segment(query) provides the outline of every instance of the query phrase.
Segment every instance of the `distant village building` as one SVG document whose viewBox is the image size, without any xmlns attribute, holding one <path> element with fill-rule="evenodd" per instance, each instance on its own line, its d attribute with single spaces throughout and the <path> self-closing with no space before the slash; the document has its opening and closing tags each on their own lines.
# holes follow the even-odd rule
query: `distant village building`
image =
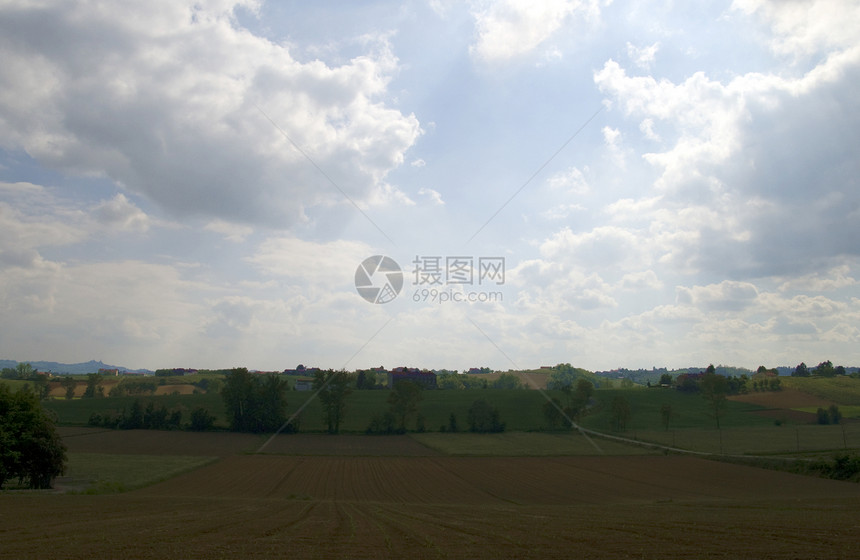
<svg viewBox="0 0 860 560">
<path fill-rule="evenodd" d="M 415 382 L 422 385 L 427 389 L 433 389 L 437 388 L 437 382 L 436 375 L 433 371 L 421 370 L 417 368 L 398 367 L 388 372 L 388 387 L 393 388 L 396 382 L 402 380 L 407 380 Z"/>
<path fill-rule="evenodd" d="M 312 376 L 320 371 L 318 367 L 314 367 L 308 368 L 302 364 L 300 364 L 294 369 L 286 369 L 282 372 L 287 375 L 305 375 Z"/>
<path fill-rule="evenodd" d="M 113 369 L 105 368 L 101 368 L 98 370 L 98 374 L 105 376 L 118 376 L 119 374 L 119 370 L 115 368 Z"/>
</svg>

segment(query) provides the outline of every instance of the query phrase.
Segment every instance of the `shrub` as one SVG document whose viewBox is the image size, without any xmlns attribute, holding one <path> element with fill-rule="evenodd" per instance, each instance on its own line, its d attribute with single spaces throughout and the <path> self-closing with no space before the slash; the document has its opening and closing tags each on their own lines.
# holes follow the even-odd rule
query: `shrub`
<svg viewBox="0 0 860 560">
<path fill-rule="evenodd" d="M 206 409 L 202 407 L 197 407 L 192 412 L 190 416 L 190 422 L 189 429 L 193 431 L 209 431 L 214 427 L 215 417 Z"/>
<path fill-rule="evenodd" d="M 500 414 L 497 408 L 493 407 L 484 399 L 477 399 L 470 407 L 468 413 L 468 422 L 470 427 L 470 431 L 481 433 L 490 433 L 503 432 L 506 424 L 500 421 Z"/>
</svg>

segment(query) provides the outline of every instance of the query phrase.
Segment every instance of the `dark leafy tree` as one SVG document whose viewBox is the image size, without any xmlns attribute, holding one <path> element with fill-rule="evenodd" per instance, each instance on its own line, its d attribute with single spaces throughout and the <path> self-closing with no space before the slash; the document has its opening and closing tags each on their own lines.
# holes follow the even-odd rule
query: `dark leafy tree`
<svg viewBox="0 0 860 560">
<path fill-rule="evenodd" d="M 322 405 L 323 419 L 327 426 L 328 432 L 332 434 L 338 434 L 346 409 L 346 397 L 351 393 L 349 373 L 342 371 L 330 371 L 316 371 L 313 387 Z"/>
<path fill-rule="evenodd" d="M 371 434 L 393 434 L 397 432 L 397 420 L 394 414 L 390 411 L 386 411 L 381 414 L 374 414 L 366 430 L 366 433 Z"/>
<path fill-rule="evenodd" d="M 830 423 L 835 424 L 839 424 L 842 419 L 842 414 L 837 405 L 833 404 L 835 405 L 830 405 L 827 412 Z"/>
<path fill-rule="evenodd" d="M 276 374 L 271 374 L 264 376 L 252 374 L 245 368 L 235 368 L 226 375 L 225 384 L 221 391 L 231 429 L 235 431 L 258 433 L 277 431 L 286 421 L 286 394 L 288 383 Z"/>
<path fill-rule="evenodd" d="M 484 399 L 477 399 L 470 407 L 468 411 L 468 420 L 470 431 L 481 433 L 489 433 L 504 432 L 506 425 L 501 421 L 499 410 L 491 405 Z"/>
<path fill-rule="evenodd" d="M 193 431 L 209 431 L 214 427 L 215 417 L 206 409 L 202 407 L 197 407 L 191 412 L 189 429 Z"/>
<path fill-rule="evenodd" d="M 794 370 L 791 375 L 797 377 L 809 377 L 810 375 L 808 368 L 804 362 L 801 362 Z"/>
<path fill-rule="evenodd" d="M 836 375 L 836 372 L 831 361 L 827 360 L 818 364 L 814 371 L 815 375 L 825 377 L 832 377 Z"/>
<path fill-rule="evenodd" d="M 66 450 L 56 430 L 54 421 L 42 407 L 36 394 L 28 388 L 21 389 L 14 393 L 5 385 L 0 384 L 0 488 L 9 480 L 16 479 L 30 488 L 50 488 L 55 478 L 64 473 L 66 460 Z"/>
<path fill-rule="evenodd" d="M 87 385 L 82 398 L 91 398 L 104 396 L 104 391 L 102 386 L 103 376 L 97 373 L 87 374 Z"/>
<path fill-rule="evenodd" d="M 611 422 L 613 431 L 625 432 L 631 417 L 631 408 L 628 400 L 622 396 L 617 396 L 613 398 L 611 406 Z"/>
<path fill-rule="evenodd" d="M 48 398 L 50 391 L 49 375 L 41 373 L 35 373 L 31 378 L 34 384 L 35 390 L 38 397 L 43 400 Z"/>
<path fill-rule="evenodd" d="M 61 381 L 61 385 L 65 390 L 64 396 L 66 400 L 70 400 L 74 398 L 75 391 L 77 383 L 73 378 L 69 377 L 64 377 Z"/>
<path fill-rule="evenodd" d="M 668 386 L 672 384 L 672 378 L 671 374 L 667 373 L 663 373 L 660 378 L 659 382 L 661 386 Z"/>
<path fill-rule="evenodd" d="M 447 427 L 450 432 L 459 432 L 459 427 L 456 415 L 452 412 L 449 416 L 448 426 Z"/>
<path fill-rule="evenodd" d="M 523 389 L 524 387 L 520 378 L 513 374 L 509 373 L 502 373 L 496 380 L 491 383 L 491 388 L 496 389 Z"/>
<path fill-rule="evenodd" d="M 396 427 L 398 432 L 405 433 L 408 419 L 418 411 L 418 404 L 422 398 L 422 394 L 423 386 L 409 380 L 400 380 L 395 382 L 387 401 L 389 405 L 391 413 L 396 420 Z"/>
<path fill-rule="evenodd" d="M 141 399 L 135 399 L 132 404 L 130 409 L 127 413 L 123 411 L 122 417 L 119 423 L 119 427 L 126 430 L 137 429 L 143 429 L 145 426 L 144 421 L 144 408 L 140 400 Z"/>
<path fill-rule="evenodd" d="M 543 403 L 542 408 L 543 414 L 551 429 L 557 429 L 571 426 L 567 420 L 567 414 L 564 410 L 563 403 L 556 397 L 553 398 Z"/>
<path fill-rule="evenodd" d="M 710 412 L 716 423 L 716 427 L 720 429 L 720 420 L 724 414 L 727 402 L 728 383 L 726 377 L 714 373 L 713 366 L 709 366 L 700 383 L 702 395 L 708 405 Z"/>
<path fill-rule="evenodd" d="M 667 403 L 663 403 L 660 409 L 661 421 L 665 431 L 668 431 L 674 413 L 671 405 Z"/>
</svg>

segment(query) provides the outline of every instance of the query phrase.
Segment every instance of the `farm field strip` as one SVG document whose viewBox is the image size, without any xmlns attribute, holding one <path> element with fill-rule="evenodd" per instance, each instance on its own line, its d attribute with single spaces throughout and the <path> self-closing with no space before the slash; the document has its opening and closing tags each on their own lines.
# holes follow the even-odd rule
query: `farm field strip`
<svg viewBox="0 0 860 560">
<path fill-rule="evenodd" d="M 497 458 L 445 457 L 426 458 L 358 457 L 346 458 L 269 456 L 250 455 L 231 457 L 136 492 L 141 495 L 166 497 L 201 496 L 223 499 L 293 500 L 300 499 L 417 504 L 483 504 L 558 505 L 675 500 L 778 499 L 785 497 L 785 487 L 792 487 L 791 495 L 800 498 L 860 496 L 860 486 L 856 485 L 687 457 L 669 456 L 619 457 Z"/>
<path fill-rule="evenodd" d="M 205 558 L 338 557 L 365 558 L 387 556 L 418 558 L 458 557 L 493 558 L 609 558 L 633 556 L 646 558 L 735 557 L 778 558 L 819 557 L 856 558 L 856 519 L 859 512 L 856 497 L 837 499 L 758 501 L 753 498 L 742 501 L 567 506 L 451 505 L 239 499 L 226 501 L 208 498 L 155 498 L 136 493 L 108 496 L 7 496 L 0 517 L 0 539 L 4 544 L 1 556 L 12 558 L 44 558 L 62 546 L 64 558 L 123 557 L 145 558 L 184 557 Z M 46 532 L 43 522 L 47 519 L 64 519 Z"/>
</svg>

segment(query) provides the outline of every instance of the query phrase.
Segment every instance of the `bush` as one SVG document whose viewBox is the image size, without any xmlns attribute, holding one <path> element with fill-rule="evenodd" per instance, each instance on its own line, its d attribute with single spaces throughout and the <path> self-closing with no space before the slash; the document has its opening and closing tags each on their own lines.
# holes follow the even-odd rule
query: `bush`
<svg viewBox="0 0 860 560">
<path fill-rule="evenodd" d="M 470 431 L 481 433 L 492 433 L 503 432 L 506 424 L 500 421 L 500 414 L 497 408 L 493 407 L 484 399 L 477 399 L 470 407 L 468 413 L 468 422 L 470 427 Z"/>
<path fill-rule="evenodd" d="M 197 407 L 191 412 L 189 429 L 193 431 L 209 431 L 214 427 L 215 417 L 206 409 L 202 407 Z"/>
<path fill-rule="evenodd" d="M 390 411 L 387 411 L 382 414 L 374 414 L 366 430 L 366 434 L 384 434 L 405 433 L 405 430 L 397 429 L 397 420 L 394 414 Z"/>
</svg>

